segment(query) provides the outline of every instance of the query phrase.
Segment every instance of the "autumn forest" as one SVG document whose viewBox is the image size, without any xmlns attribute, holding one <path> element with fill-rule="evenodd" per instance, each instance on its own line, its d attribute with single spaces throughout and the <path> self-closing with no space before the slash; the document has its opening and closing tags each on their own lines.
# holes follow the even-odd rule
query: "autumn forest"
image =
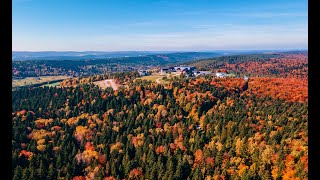
<svg viewBox="0 0 320 180">
<path fill-rule="evenodd" d="M 12 92 L 12 167 L 13 179 L 71 179 L 75 180 L 96 179 L 106 180 L 139 179 L 191 179 L 221 180 L 228 179 L 270 179 L 297 180 L 308 179 L 308 54 L 296 52 L 291 53 L 226 56 L 187 62 L 201 70 L 216 72 L 234 73 L 237 77 L 217 78 L 211 75 L 203 75 L 195 77 L 179 76 L 164 80 L 160 83 L 139 79 L 138 71 L 109 73 L 79 77 L 61 82 L 59 87 L 31 87 L 21 88 Z M 101 88 L 90 82 L 105 79 L 114 79 L 119 84 L 123 84 L 119 89 Z M 248 80 L 242 77 L 248 75 Z"/>
</svg>

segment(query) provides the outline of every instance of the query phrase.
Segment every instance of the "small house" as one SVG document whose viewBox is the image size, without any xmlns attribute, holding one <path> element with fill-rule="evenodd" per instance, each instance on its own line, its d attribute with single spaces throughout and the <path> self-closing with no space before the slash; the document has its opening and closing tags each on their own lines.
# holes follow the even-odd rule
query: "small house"
<svg viewBox="0 0 320 180">
<path fill-rule="evenodd" d="M 139 70 L 138 72 L 140 76 L 146 76 L 147 75 L 147 71 L 145 70 Z"/>
<path fill-rule="evenodd" d="M 161 69 L 160 67 L 160 72 L 163 73 L 173 72 L 174 70 L 174 68 L 172 67 L 162 67 Z"/>
</svg>

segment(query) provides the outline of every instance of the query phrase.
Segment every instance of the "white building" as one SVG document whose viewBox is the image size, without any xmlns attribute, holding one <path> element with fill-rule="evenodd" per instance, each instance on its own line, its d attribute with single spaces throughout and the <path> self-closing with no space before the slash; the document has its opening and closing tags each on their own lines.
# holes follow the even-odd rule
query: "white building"
<svg viewBox="0 0 320 180">
<path fill-rule="evenodd" d="M 244 75 L 244 80 L 247 81 L 249 80 L 249 77 L 245 76 Z"/>
<path fill-rule="evenodd" d="M 146 76 L 147 75 L 147 71 L 145 70 L 139 70 L 138 72 L 140 76 Z"/>
<path fill-rule="evenodd" d="M 174 70 L 177 71 L 182 71 L 186 70 L 190 71 L 191 69 L 191 71 L 196 70 L 196 67 L 190 66 L 178 66 L 174 67 Z"/>
<path fill-rule="evenodd" d="M 209 71 L 195 71 L 193 72 L 195 76 L 204 75 L 209 75 L 212 73 Z"/>
</svg>

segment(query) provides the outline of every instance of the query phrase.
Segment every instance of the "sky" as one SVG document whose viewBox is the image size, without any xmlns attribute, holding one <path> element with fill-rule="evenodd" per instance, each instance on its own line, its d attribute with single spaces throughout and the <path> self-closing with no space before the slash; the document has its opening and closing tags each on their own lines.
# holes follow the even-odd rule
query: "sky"
<svg viewBox="0 0 320 180">
<path fill-rule="evenodd" d="M 13 51 L 198 51 L 231 50 L 275 50 L 308 49 L 308 0 L 178 0 L 12 0 L 12 31 Z"/>
</svg>

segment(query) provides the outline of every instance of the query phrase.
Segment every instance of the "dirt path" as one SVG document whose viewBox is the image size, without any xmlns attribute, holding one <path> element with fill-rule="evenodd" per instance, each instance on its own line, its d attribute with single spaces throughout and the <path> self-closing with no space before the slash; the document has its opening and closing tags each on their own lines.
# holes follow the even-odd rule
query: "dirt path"
<svg viewBox="0 0 320 180">
<path fill-rule="evenodd" d="M 156 79 L 156 83 L 160 84 L 161 83 L 160 80 L 162 77 Z"/>
</svg>

